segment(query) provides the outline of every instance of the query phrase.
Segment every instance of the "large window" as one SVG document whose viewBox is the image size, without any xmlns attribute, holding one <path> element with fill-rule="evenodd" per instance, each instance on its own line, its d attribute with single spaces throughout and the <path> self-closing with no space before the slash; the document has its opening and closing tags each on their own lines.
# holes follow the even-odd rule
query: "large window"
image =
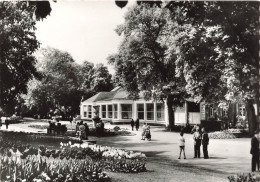
<svg viewBox="0 0 260 182">
<path fill-rule="evenodd" d="M 147 120 L 154 120 L 154 104 L 152 103 L 150 103 L 146 105 L 147 107 Z"/>
<path fill-rule="evenodd" d="M 209 116 L 210 118 L 214 118 L 214 108 L 211 106 L 209 110 Z"/>
<path fill-rule="evenodd" d="M 121 104 L 121 107 L 122 119 L 131 119 L 132 117 L 132 104 Z"/>
<path fill-rule="evenodd" d="M 165 120 L 164 115 L 164 104 L 162 103 L 158 103 L 156 104 L 157 110 L 157 120 L 160 121 L 164 121 Z"/>
<path fill-rule="evenodd" d="M 114 119 L 117 119 L 118 117 L 118 109 L 117 104 L 113 104 L 114 110 L 113 108 L 114 115 Z"/>
<path fill-rule="evenodd" d="M 112 105 L 108 105 L 108 118 L 112 118 L 113 110 L 112 109 Z"/>
<path fill-rule="evenodd" d="M 106 105 L 102 105 L 102 118 L 106 118 Z"/>
<path fill-rule="evenodd" d="M 244 105 L 243 105 L 239 107 L 239 115 L 241 116 L 245 116 L 245 110 L 246 112 L 245 107 Z"/>
<path fill-rule="evenodd" d="M 137 104 L 137 110 L 138 118 L 143 120 L 144 118 L 144 104 Z"/>
<path fill-rule="evenodd" d="M 87 117 L 87 112 L 84 112 L 84 117 Z"/>
<path fill-rule="evenodd" d="M 225 108 L 221 108 L 222 116 L 222 117 L 226 117 L 227 115 L 227 109 Z"/>
<path fill-rule="evenodd" d="M 92 118 L 92 106 L 90 105 L 88 105 L 88 118 Z"/>
</svg>

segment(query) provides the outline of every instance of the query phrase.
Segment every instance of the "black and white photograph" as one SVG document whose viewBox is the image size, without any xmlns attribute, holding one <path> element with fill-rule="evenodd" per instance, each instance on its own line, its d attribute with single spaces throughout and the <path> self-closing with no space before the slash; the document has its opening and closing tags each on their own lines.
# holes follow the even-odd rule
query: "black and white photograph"
<svg viewBox="0 0 260 182">
<path fill-rule="evenodd" d="M 128 0 L 46 0 L 40 1 L 0 0 L 0 182 L 260 182 L 259 154 L 260 96 L 260 1 L 238 1 Z"/>
</svg>

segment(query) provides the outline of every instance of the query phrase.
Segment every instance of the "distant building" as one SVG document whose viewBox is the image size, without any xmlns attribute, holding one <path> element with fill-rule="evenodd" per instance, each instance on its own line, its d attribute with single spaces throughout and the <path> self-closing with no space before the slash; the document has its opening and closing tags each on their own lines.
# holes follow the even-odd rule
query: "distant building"
<svg viewBox="0 0 260 182">
<path fill-rule="evenodd" d="M 110 121 L 114 123 L 119 122 L 130 122 L 131 118 L 135 119 L 139 118 L 140 122 L 144 122 L 162 124 L 168 125 L 168 114 L 167 105 L 163 102 L 156 102 L 151 100 L 147 101 L 144 98 L 142 93 L 139 94 L 139 99 L 135 100 L 130 97 L 128 92 L 121 88 L 117 87 L 110 92 L 100 92 L 94 96 L 82 102 L 81 101 L 80 110 L 81 119 L 89 119 L 93 118 L 97 113 L 102 120 Z M 200 105 L 190 102 L 186 102 L 184 107 L 177 109 L 175 113 L 175 123 L 182 125 L 187 123 L 187 120 L 191 124 L 200 124 Z"/>
<path fill-rule="evenodd" d="M 130 122 L 131 118 L 135 119 L 139 118 L 140 122 L 144 122 L 168 125 L 168 111 L 167 106 L 165 102 L 153 101 L 152 100 L 146 101 L 142 93 L 139 94 L 139 99 L 135 100 L 129 96 L 129 93 L 122 88 L 118 87 L 109 92 L 100 92 L 92 97 L 86 100 L 81 102 L 80 111 L 81 119 L 87 120 L 91 120 L 97 114 L 102 120 L 109 121 L 115 123 L 119 122 L 123 123 Z M 178 107 L 174 113 L 176 125 L 184 125 L 188 123 L 191 125 L 201 124 L 204 126 L 206 126 L 212 130 L 217 130 L 226 128 L 231 127 L 230 124 L 234 127 L 241 118 L 245 120 L 244 125 L 247 125 L 246 118 L 246 110 L 244 104 L 231 104 L 228 109 L 218 108 L 213 104 L 205 103 L 195 103 L 191 100 L 187 100 L 183 107 Z"/>
</svg>

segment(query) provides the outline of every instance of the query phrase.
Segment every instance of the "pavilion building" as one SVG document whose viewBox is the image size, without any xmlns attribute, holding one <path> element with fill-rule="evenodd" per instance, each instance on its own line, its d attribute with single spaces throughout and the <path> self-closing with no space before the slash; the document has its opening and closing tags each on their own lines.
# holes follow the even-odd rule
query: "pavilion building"
<svg viewBox="0 0 260 182">
<path fill-rule="evenodd" d="M 92 97 L 82 102 L 81 101 L 80 110 L 81 119 L 87 120 L 91 120 L 96 114 L 103 120 L 108 121 L 114 123 L 129 123 L 132 118 L 135 119 L 139 118 L 141 124 L 143 122 L 158 124 L 168 125 L 168 115 L 167 104 L 164 102 L 150 100 L 148 101 L 144 99 L 143 93 L 139 93 L 139 98 L 135 100 L 130 97 L 128 92 L 122 88 L 118 87 L 109 92 L 100 92 Z M 188 123 L 192 125 L 195 124 L 200 124 L 200 104 L 196 104 L 192 102 L 187 101 L 184 106 L 176 109 L 175 116 L 175 123 L 181 125 Z"/>
</svg>

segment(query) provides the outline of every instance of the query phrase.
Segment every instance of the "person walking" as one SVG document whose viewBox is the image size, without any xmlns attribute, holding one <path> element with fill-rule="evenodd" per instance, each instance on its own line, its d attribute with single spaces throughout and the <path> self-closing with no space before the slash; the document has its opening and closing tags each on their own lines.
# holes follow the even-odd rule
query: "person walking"
<svg viewBox="0 0 260 182">
<path fill-rule="evenodd" d="M 199 131 L 199 127 L 197 127 L 195 132 L 194 133 L 194 137 L 193 135 L 194 141 L 194 158 L 200 158 L 200 153 L 201 139 L 201 135 Z"/>
<path fill-rule="evenodd" d="M 185 159 L 186 159 L 185 150 L 185 138 L 183 137 L 184 133 L 185 132 L 181 132 L 180 134 L 179 141 L 180 152 L 178 160 L 179 159 L 181 159 L 181 154 L 183 150 L 184 158 Z"/>
<path fill-rule="evenodd" d="M 135 123 L 133 119 L 131 119 L 131 125 L 132 131 L 134 131 L 134 127 Z"/>
<path fill-rule="evenodd" d="M 252 154 L 252 171 L 253 173 L 256 169 L 256 165 L 258 169 L 259 172 L 259 147 L 258 132 L 256 131 L 254 136 L 252 137 L 251 142 L 251 147 L 250 154 Z"/>
<path fill-rule="evenodd" d="M 204 159 L 208 159 L 209 158 L 208 153 L 208 149 L 209 139 L 208 134 L 205 129 L 206 128 L 202 128 L 202 139 L 203 151 Z"/>
<path fill-rule="evenodd" d="M 8 129 L 9 121 L 10 120 L 6 118 L 5 122 L 6 128 L 7 129 Z"/>
<path fill-rule="evenodd" d="M 137 132 L 139 128 L 139 118 L 137 118 L 135 123 L 136 129 Z"/>
<path fill-rule="evenodd" d="M 141 140 L 145 140 L 145 135 L 147 127 L 147 123 L 144 123 L 142 129 L 142 131 L 141 138 L 142 136 Z"/>
</svg>

